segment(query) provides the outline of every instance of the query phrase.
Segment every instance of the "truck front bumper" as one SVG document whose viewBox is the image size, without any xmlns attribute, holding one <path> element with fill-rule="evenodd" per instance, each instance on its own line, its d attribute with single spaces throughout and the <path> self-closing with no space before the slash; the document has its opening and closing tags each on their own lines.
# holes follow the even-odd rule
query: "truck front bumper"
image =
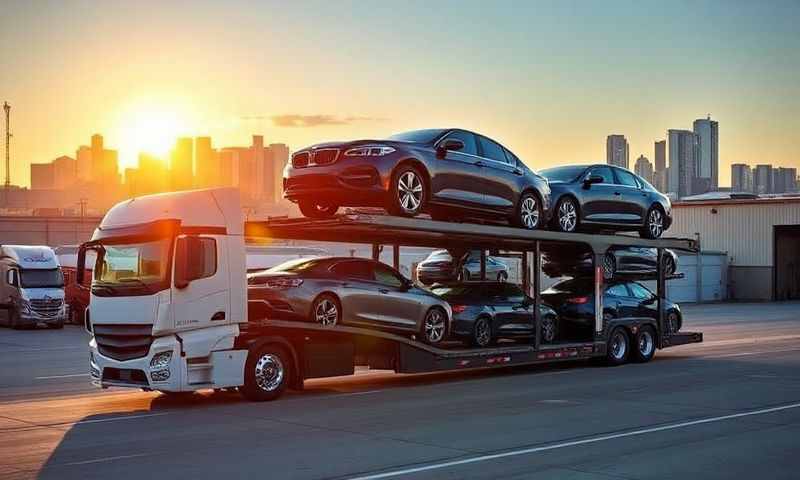
<svg viewBox="0 0 800 480">
<path fill-rule="evenodd" d="M 107 357 L 100 353 L 94 338 L 89 343 L 90 371 L 92 382 L 95 386 L 106 388 L 113 386 L 139 388 L 150 390 L 181 391 L 183 371 L 180 353 L 180 345 L 174 336 L 155 338 L 146 357 L 127 360 L 119 360 Z"/>
</svg>

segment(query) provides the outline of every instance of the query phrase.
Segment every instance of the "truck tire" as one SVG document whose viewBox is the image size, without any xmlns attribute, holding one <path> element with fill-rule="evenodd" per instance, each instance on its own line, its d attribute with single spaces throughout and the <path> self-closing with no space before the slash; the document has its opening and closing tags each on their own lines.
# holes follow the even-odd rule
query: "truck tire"
<svg viewBox="0 0 800 480">
<path fill-rule="evenodd" d="M 606 360 L 606 364 L 609 366 L 616 366 L 621 365 L 627 362 L 630 351 L 630 338 L 625 328 L 621 327 L 614 328 L 609 336 L 607 347 Z"/>
<path fill-rule="evenodd" d="M 656 348 L 655 339 L 655 330 L 650 326 L 642 326 L 637 333 L 634 342 L 632 355 L 635 361 L 639 363 L 645 363 L 650 361 L 654 356 Z"/>
<path fill-rule="evenodd" d="M 289 353 L 279 345 L 268 344 L 252 349 L 249 354 L 245 366 L 244 384 L 239 390 L 245 398 L 251 401 L 269 401 L 278 398 L 292 381 L 293 370 L 292 359 Z"/>
</svg>

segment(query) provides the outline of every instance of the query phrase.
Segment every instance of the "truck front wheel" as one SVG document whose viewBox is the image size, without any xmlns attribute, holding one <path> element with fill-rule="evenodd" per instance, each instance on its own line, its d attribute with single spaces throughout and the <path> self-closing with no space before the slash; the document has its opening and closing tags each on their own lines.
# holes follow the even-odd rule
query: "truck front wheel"
<svg viewBox="0 0 800 480">
<path fill-rule="evenodd" d="M 252 401 L 267 401 L 276 399 L 282 394 L 288 384 L 290 384 L 293 372 L 291 355 L 278 345 L 265 345 L 251 350 L 245 366 L 245 372 L 244 385 L 240 390 L 244 397 Z"/>
</svg>

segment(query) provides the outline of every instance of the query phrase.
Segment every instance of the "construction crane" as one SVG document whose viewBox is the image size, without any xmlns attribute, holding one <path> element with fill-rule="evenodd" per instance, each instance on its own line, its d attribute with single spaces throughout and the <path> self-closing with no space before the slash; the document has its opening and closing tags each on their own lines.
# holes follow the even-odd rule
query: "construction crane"
<svg viewBox="0 0 800 480">
<path fill-rule="evenodd" d="M 10 112 L 11 106 L 5 101 L 3 107 L 5 114 L 5 176 L 4 185 L 7 195 L 7 192 L 10 187 L 10 139 L 11 135 L 10 130 Z"/>
</svg>

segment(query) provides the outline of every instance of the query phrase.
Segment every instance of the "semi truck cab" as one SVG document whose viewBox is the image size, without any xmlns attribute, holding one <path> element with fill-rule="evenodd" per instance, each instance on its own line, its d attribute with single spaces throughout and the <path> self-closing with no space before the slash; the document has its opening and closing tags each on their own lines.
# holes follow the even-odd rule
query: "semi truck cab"
<svg viewBox="0 0 800 480">
<path fill-rule="evenodd" d="M 99 386 L 132 386 L 167 392 L 193 391 L 202 388 L 219 388 L 242 385 L 247 350 L 234 350 L 234 341 L 239 333 L 239 324 L 247 321 L 245 253 L 242 214 L 236 189 L 213 189 L 173 193 L 135 198 L 117 204 L 105 216 L 89 242 L 82 245 L 78 254 L 77 269 L 78 285 L 82 285 L 86 253 L 92 251 L 96 255 L 90 294 L 90 305 L 85 323 L 90 335 L 90 372 L 94 383 Z"/>
<path fill-rule="evenodd" d="M 64 281 L 56 255 L 50 247 L 38 246 L 2 245 L 0 249 L 0 319 L 13 328 L 35 327 L 38 323 L 43 323 L 52 328 L 62 328 L 65 320 Z"/>
</svg>

